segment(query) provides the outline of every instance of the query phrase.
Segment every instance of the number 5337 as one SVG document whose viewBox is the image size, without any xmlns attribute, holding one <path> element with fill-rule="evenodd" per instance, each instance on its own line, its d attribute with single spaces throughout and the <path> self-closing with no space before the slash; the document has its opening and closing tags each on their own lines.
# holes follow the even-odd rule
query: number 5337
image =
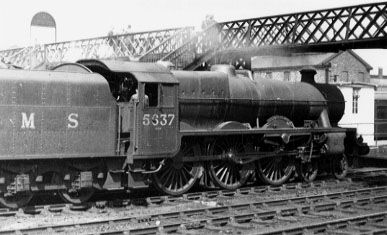
<svg viewBox="0 0 387 235">
<path fill-rule="evenodd" d="M 170 126 L 172 124 L 175 117 L 175 114 L 152 114 L 154 115 L 148 114 L 144 114 L 142 122 L 145 126 L 151 125 L 156 126 L 160 125 L 163 126 L 169 125 Z"/>
</svg>

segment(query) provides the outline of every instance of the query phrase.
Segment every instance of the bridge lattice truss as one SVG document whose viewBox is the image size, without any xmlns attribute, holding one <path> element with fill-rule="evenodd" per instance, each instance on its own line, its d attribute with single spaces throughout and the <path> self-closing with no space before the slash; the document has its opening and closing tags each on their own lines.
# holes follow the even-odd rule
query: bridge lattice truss
<svg viewBox="0 0 387 235">
<path fill-rule="evenodd" d="M 248 66 L 249 58 L 260 53 L 272 53 L 278 50 L 303 50 L 334 51 L 352 48 L 387 48 L 387 2 L 377 3 L 281 15 L 217 23 L 200 32 L 194 33 L 192 27 L 113 36 L 53 44 L 49 44 L 35 48 L 27 48 L 4 51 L 0 51 L 0 57 L 11 58 L 11 62 L 21 65 L 26 63 L 28 56 L 38 60 L 43 60 L 52 62 L 65 60 L 68 54 L 74 55 L 73 49 L 80 50 L 78 57 L 72 60 L 83 58 L 108 58 L 127 57 L 141 61 L 153 62 L 158 60 L 171 61 L 177 68 L 191 70 L 197 69 L 206 63 L 217 62 L 233 63 L 238 66 Z M 36 50 L 40 53 L 27 53 L 28 50 Z"/>
<path fill-rule="evenodd" d="M 164 51 L 170 52 L 177 48 L 184 42 L 188 40 L 193 30 L 193 27 L 188 27 L 184 28 L 177 28 L 143 32 L 115 35 L 86 39 L 33 46 L 0 51 L 0 59 L 7 63 L 25 68 L 30 68 L 39 66 L 45 63 L 73 62 L 79 59 L 90 58 L 100 59 L 115 58 L 120 58 L 135 59 L 141 56 L 146 57 L 150 52 L 161 55 L 166 53 Z"/>
<path fill-rule="evenodd" d="M 181 68 L 192 70 L 196 69 L 204 63 L 214 59 L 218 62 L 234 63 L 236 66 L 252 56 L 262 53 L 273 53 L 277 51 L 290 50 L 302 51 L 303 50 L 332 51 L 361 48 L 387 48 L 387 2 L 368 4 L 355 6 L 313 11 L 250 19 L 218 23 L 198 34 L 179 48 L 163 58 L 172 62 Z M 194 59 L 189 61 L 185 57 L 194 55 Z"/>
</svg>

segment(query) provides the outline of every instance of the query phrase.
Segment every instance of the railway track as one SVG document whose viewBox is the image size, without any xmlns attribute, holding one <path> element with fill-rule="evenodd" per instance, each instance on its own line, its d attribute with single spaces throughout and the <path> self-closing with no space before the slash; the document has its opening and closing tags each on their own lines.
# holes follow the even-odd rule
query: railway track
<svg viewBox="0 0 387 235">
<path fill-rule="evenodd" d="M 241 203 L 237 200 L 215 205 L 192 209 L 176 210 L 166 212 L 105 219 L 97 219 L 86 222 L 75 222 L 44 226 L 36 226 L 24 229 L 1 230 L 0 234 L 15 234 L 68 233 L 94 234 L 115 233 L 148 234 L 160 232 L 191 232 L 200 234 L 215 231 L 234 232 L 253 231 L 265 229 L 269 233 L 282 229 L 289 228 L 284 221 L 294 225 L 300 224 L 294 229 L 300 229 L 302 223 L 306 220 L 308 226 L 322 220 L 326 223 L 347 218 L 352 219 L 356 216 L 364 216 L 387 211 L 387 187 L 375 187 L 355 190 L 328 193 L 324 195 L 312 195 L 282 199 L 261 201 L 251 200 L 245 203 Z M 277 226 L 276 230 L 271 226 Z"/>
<path fill-rule="evenodd" d="M 308 183 L 304 182 L 295 182 L 283 184 L 282 186 L 258 186 L 246 187 L 235 190 L 219 190 L 201 191 L 183 194 L 182 196 L 168 196 L 164 195 L 143 197 L 136 195 L 130 199 L 99 200 L 94 201 L 80 205 L 76 205 L 69 203 L 57 203 L 49 204 L 40 202 L 35 206 L 26 207 L 21 210 L 5 208 L 0 208 L 0 217 L 16 215 L 21 213 L 32 214 L 38 214 L 45 211 L 57 213 L 66 210 L 85 210 L 92 208 L 126 206 L 132 204 L 153 204 L 172 203 L 178 201 L 190 201 L 208 198 L 225 197 L 240 195 L 245 195 L 257 193 L 272 193 L 272 192 L 289 194 L 298 189 L 313 189 L 332 186 L 333 187 L 347 186 L 353 182 L 353 180 L 361 181 L 366 178 L 387 174 L 387 168 L 367 168 L 360 170 L 353 170 L 349 172 L 349 178 L 340 181 L 331 179 L 325 180 L 320 180 Z"/>
<path fill-rule="evenodd" d="M 212 218 L 215 210 L 223 211 L 223 214 L 227 214 L 224 208 L 232 208 L 227 212 L 238 211 L 238 207 L 242 208 L 248 204 L 251 209 L 260 203 L 274 208 L 272 198 L 276 198 L 275 203 L 282 201 L 284 207 L 287 202 L 294 206 L 295 198 L 307 198 L 311 202 L 311 198 L 319 198 L 325 194 L 325 198 L 332 199 L 333 195 L 344 195 L 349 196 L 351 191 L 356 200 L 356 191 L 365 193 L 370 192 L 387 191 L 382 187 L 377 188 L 359 189 L 373 185 L 381 185 L 370 183 L 374 176 L 386 176 L 387 169 L 366 169 L 361 171 L 349 172 L 350 178 L 343 180 L 323 180 L 310 183 L 291 183 L 285 184 L 280 187 L 264 186 L 247 187 L 232 191 L 226 190 L 214 190 L 201 192 L 187 193 L 180 197 L 162 196 L 139 197 L 128 199 L 97 201 L 82 205 L 62 204 L 42 205 L 15 210 L 5 209 L 0 209 L 0 234 L 34 234 L 47 233 L 62 232 L 87 233 L 87 229 L 82 231 L 76 230 L 99 225 L 116 228 L 126 223 L 125 220 L 138 225 L 146 223 L 148 227 L 134 228 L 126 225 L 124 229 L 115 229 L 112 233 L 152 233 L 156 231 L 183 231 L 183 233 L 206 233 L 210 232 L 234 230 L 239 227 L 243 233 L 256 226 L 266 222 L 257 222 L 260 218 L 257 214 L 243 223 L 239 219 L 235 222 L 235 218 L 242 218 L 242 215 L 235 217 L 227 215 L 223 218 Z M 268 223 L 276 224 L 272 221 L 278 219 L 277 230 L 284 222 L 295 216 L 283 216 L 276 213 Z M 176 214 L 180 215 L 184 218 L 188 218 L 188 222 L 174 221 L 163 221 Z M 204 226 L 202 220 L 195 221 L 195 217 L 190 216 L 191 211 L 198 211 L 201 219 L 206 218 Z M 105 229 L 100 230 L 96 229 L 93 233 L 104 233 Z M 377 202 L 380 198 L 368 199 L 372 202 Z M 207 218 L 203 210 L 210 214 L 210 219 Z M 57 223 L 46 218 L 57 218 Z M 312 222 L 306 224 L 318 224 L 322 221 Z M 307 213 L 308 217 L 314 212 L 313 210 Z M 263 212 L 274 215 L 272 211 Z M 99 221 L 93 221 L 93 218 L 99 218 Z M 286 226 L 283 233 L 288 233 Z M 301 229 L 295 226 L 294 230 Z M 301 220 L 305 215 L 296 220 Z M 158 211 L 164 213 L 152 213 Z M 299 214 L 305 214 L 302 210 Z M 220 225 L 217 221 L 223 221 Z M 328 230 L 331 226 L 327 224 Z M 340 191 L 345 190 L 344 194 Z M 339 205 L 343 205 L 340 201 Z M 115 222 L 122 221 L 122 223 Z"/>
<path fill-rule="evenodd" d="M 124 207 L 130 205 L 175 204 L 197 200 L 203 200 L 221 198 L 226 199 L 232 197 L 238 197 L 255 196 L 259 194 L 260 198 L 271 197 L 274 192 L 277 197 L 284 193 L 287 196 L 298 193 L 302 190 L 307 191 L 319 189 L 330 190 L 331 188 L 350 187 L 354 188 L 360 185 L 353 183 L 351 179 L 348 178 L 343 180 L 322 180 L 308 183 L 304 182 L 282 184 L 282 186 L 259 186 L 245 187 L 235 190 L 215 190 L 195 192 L 183 194 L 182 196 L 170 196 L 166 195 L 145 197 L 135 197 L 131 199 L 120 199 L 96 201 L 77 205 L 66 203 L 59 203 L 26 207 L 18 210 L 14 209 L 4 208 L 0 208 L 0 217 L 4 217 L 25 214 L 30 214 L 34 215 L 46 212 L 58 213 L 66 210 L 83 211 L 93 208 L 118 207 Z"/>
<path fill-rule="evenodd" d="M 322 222 L 310 223 L 312 224 L 297 226 L 291 226 L 287 228 L 274 229 L 256 233 L 257 234 L 302 234 L 309 233 L 313 234 L 317 233 L 340 234 L 381 234 L 387 234 L 387 212 L 380 212 L 378 213 L 374 213 L 358 216 L 350 217 L 339 219 Z"/>
</svg>

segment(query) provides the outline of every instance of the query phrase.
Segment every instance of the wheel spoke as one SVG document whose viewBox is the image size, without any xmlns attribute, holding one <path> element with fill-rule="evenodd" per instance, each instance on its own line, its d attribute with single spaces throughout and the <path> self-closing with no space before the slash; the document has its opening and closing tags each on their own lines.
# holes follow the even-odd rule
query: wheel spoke
<svg viewBox="0 0 387 235">
<path fill-rule="evenodd" d="M 270 166 L 265 168 L 264 172 L 267 173 L 268 176 L 272 171 L 274 169 L 275 165 L 274 161 L 273 160 L 268 163 L 271 165 L 268 165 Z"/>
<path fill-rule="evenodd" d="M 229 182 L 231 177 L 230 174 L 231 169 L 227 168 L 227 170 L 224 178 L 222 178 L 222 182 L 224 182 L 226 184 Z M 229 183 L 232 184 L 232 181 Z M 223 180 L 224 179 L 226 180 Z"/>
<path fill-rule="evenodd" d="M 160 177 L 160 179 L 164 179 L 165 177 L 171 173 L 171 167 L 168 166 L 162 173 Z"/>
<path fill-rule="evenodd" d="M 188 175 L 189 175 L 191 174 L 187 171 L 186 167 L 183 167 L 182 172 L 181 170 L 181 174 L 185 183 L 188 183 L 189 182 Z"/>
<path fill-rule="evenodd" d="M 171 170 L 169 171 L 167 172 L 169 172 L 167 177 L 163 184 L 165 186 L 169 186 L 170 184 L 171 179 L 173 175 L 173 171 Z"/>
</svg>

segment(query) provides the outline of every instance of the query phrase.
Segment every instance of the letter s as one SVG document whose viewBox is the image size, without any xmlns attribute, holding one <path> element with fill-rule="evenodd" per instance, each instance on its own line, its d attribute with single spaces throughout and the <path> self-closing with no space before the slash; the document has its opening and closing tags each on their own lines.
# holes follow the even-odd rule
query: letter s
<svg viewBox="0 0 387 235">
<path fill-rule="evenodd" d="M 78 114 L 76 113 L 71 113 L 68 117 L 68 121 L 71 123 L 68 123 L 67 127 L 69 128 L 73 128 L 73 129 L 78 127 L 79 124 L 77 118 L 78 118 Z"/>
</svg>

